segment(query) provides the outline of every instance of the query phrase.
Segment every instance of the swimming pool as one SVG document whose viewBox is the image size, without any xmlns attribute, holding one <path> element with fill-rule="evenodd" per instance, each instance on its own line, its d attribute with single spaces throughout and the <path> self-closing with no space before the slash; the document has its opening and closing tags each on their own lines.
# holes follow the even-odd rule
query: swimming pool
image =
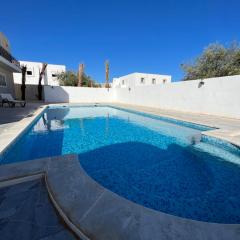
<svg viewBox="0 0 240 240">
<path fill-rule="evenodd" d="M 147 207 L 163 212 L 182 217 L 209 222 L 228 223 L 240 223 L 240 192 L 239 188 L 240 178 L 240 152 L 238 148 L 219 140 L 201 136 L 201 132 L 211 128 L 193 124 L 131 111 L 124 110 L 106 106 L 83 106 L 81 107 L 62 107 L 48 108 L 26 133 L 0 157 L 1 164 L 24 161 L 33 159 L 72 153 L 78 154 L 80 163 L 89 175 L 106 188 L 132 201 Z"/>
</svg>

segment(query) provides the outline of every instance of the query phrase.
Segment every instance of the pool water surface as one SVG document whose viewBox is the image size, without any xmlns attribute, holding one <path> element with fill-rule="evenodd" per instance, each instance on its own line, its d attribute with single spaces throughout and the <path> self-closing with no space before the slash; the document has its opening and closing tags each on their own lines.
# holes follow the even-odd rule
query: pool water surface
<svg viewBox="0 0 240 240">
<path fill-rule="evenodd" d="M 156 210 L 177 216 L 202 221 L 222 223 L 240 223 L 240 152 L 238 148 L 226 143 L 206 137 L 202 137 L 201 132 L 211 129 L 208 127 L 156 117 L 145 114 L 104 106 L 99 107 L 85 106 L 83 107 L 64 107 L 48 108 L 44 113 L 28 131 L 0 157 L 1 164 L 25 161 L 40 158 L 74 153 L 78 154 L 80 163 L 88 174 L 99 183 L 110 190 L 134 202 Z"/>
</svg>

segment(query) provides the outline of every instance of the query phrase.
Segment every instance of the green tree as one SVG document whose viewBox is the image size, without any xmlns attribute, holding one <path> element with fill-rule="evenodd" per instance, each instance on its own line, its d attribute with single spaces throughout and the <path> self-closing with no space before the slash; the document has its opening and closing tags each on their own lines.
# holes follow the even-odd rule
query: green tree
<svg viewBox="0 0 240 240">
<path fill-rule="evenodd" d="M 93 80 L 88 74 L 87 76 L 84 72 L 83 76 L 82 85 L 84 87 L 99 87 L 99 83 L 98 85 L 95 80 Z"/>
<path fill-rule="evenodd" d="M 184 80 L 189 80 L 206 78 L 217 77 L 225 76 L 236 75 L 240 74 L 240 48 L 238 42 L 233 42 L 229 46 L 225 47 L 225 46 L 217 43 L 211 44 L 206 48 L 204 50 L 202 54 L 193 61 L 193 63 L 187 64 L 181 64 L 182 69 L 185 73 Z"/>
<path fill-rule="evenodd" d="M 58 75 L 58 78 L 57 76 L 60 85 L 63 86 L 77 86 L 78 80 L 76 73 L 73 71 L 67 71 L 65 72 L 64 72 Z"/>
<path fill-rule="evenodd" d="M 78 74 L 73 71 L 67 71 L 58 75 L 58 80 L 61 86 L 77 86 L 78 84 Z M 99 84 L 98 84 L 89 76 L 85 74 L 83 75 L 82 86 L 85 87 L 99 87 Z"/>
</svg>

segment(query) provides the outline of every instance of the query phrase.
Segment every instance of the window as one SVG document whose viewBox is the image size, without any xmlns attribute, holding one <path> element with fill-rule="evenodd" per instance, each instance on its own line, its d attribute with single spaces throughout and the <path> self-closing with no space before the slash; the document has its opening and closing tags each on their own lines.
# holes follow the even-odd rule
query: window
<svg viewBox="0 0 240 240">
<path fill-rule="evenodd" d="M 166 83 L 167 79 L 163 79 L 163 83 Z"/>
<path fill-rule="evenodd" d="M 126 84 L 125 83 L 124 79 L 123 81 L 122 79 L 122 85 Z"/>
<path fill-rule="evenodd" d="M 34 75 L 34 67 L 32 66 L 27 66 L 27 68 L 26 75 L 30 77 L 33 77 Z"/>
<path fill-rule="evenodd" d="M 143 78 L 142 77 L 140 83 L 143 84 L 145 83 L 145 79 Z"/>
<path fill-rule="evenodd" d="M 156 79 L 154 77 L 152 80 L 152 84 L 156 84 Z"/>
<path fill-rule="evenodd" d="M 58 74 L 54 73 L 52 75 L 53 78 L 56 78 Z"/>
<path fill-rule="evenodd" d="M 6 76 L 0 73 L 0 87 L 7 87 L 6 78 Z"/>
</svg>

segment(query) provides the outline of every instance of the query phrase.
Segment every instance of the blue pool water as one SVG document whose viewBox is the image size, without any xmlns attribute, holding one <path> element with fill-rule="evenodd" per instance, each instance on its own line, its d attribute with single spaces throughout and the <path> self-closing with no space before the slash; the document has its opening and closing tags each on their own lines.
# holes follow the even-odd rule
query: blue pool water
<svg viewBox="0 0 240 240">
<path fill-rule="evenodd" d="M 39 158 L 74 153 L 78 154 L 81 165 L 92 178 L 110 190 L 130 200 L 147 207 L 177 216 L 203 221 L 223 223 L 240 223 L 240 150 L 230 144 L 214 139 L 206 137 L 201 137 L 201 131 L 209 130 L 210 128 L 169 119 L 165 119 L 144 114 L 108 107 L 88 107 L 67 107 L 49 108 L 27 132 L 0 157 L 1 164 L 23 161 Z"/>
</svg>

